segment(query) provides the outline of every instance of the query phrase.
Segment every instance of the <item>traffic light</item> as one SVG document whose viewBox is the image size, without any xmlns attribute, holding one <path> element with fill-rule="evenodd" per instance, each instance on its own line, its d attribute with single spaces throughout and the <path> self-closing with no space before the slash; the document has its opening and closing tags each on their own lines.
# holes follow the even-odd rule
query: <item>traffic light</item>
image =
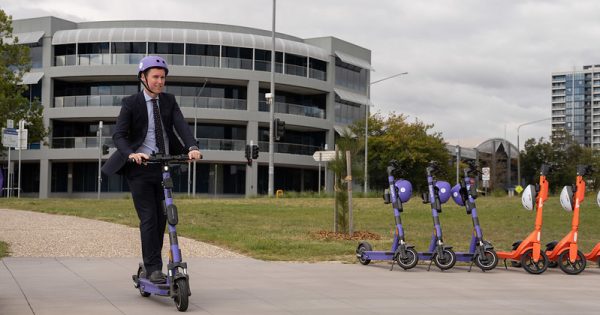
<svg viewBox="0 0 600 315">
<path fill-rule="evenodd" d="M 259 146 L 255 144 L 256 145 L 252 145 L 252 159 L 257 159 L 259 156 Z"/>
<path fill-rule="evenodd" d="M 278 118 L 277 117 L 274 121 L 275 135 L 275 141 L 280 141 L 283 136 L 284 136 L 285 132 L 285 121 L 283 121 Z"/>
<path fill-rule="evenodd" d="M 245 148 L 245 158 L 247 159 L 248 163 L 248 165 L 250 165 L 252 160 L 251 155 L 251 150 L 252 150 L 250 145 L 248 143 Z"/>
<path fill-rule="evenodd" d="M 105 155 L 109 153 L 109 146 L 105 144 L 103 144 L 102 147 L 102 155 Z"/>
</svg>

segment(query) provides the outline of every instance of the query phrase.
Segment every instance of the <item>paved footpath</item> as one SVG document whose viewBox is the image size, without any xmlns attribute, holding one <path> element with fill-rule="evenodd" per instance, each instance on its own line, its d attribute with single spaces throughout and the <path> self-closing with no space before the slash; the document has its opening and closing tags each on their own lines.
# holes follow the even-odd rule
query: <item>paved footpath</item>
<svg viewBox="0 0 600 315">
<path fill-rule="evenodd" d="M 188 256 L 182 243 L 184 260 L 188 262 L 192 294 L 188 314 L 244 314 L 445 314 L 600 314 L 600 270 L 594 262 L 581 275 L 569 276 L 556 269 L 552 269 L 541 275 L 529 275 L 523 269 L 499 267 L 493 271 L 484 273 L 475 269 L 469 273 L 467 266 L 458 266 L 444 273 L 433 267 L 428 273 L 426 265 L 418 265 L 415 269 L 404 271 L 397 267 L 389 272 L 389 264 L 383 263 L 364 266 L 359 264 L 266 262 L 231 254 L 216 247 L 207 247 L 192 243 L 188 247 L 200 246 Z M 131 275 L 137 271 L 138 259 L 124 254 L 133 252 L 137 238 L 133 230 L 132 244 L 124 247 L 124 252 L 115 249 L 122 245 L 114 244 L 113 233 L 132 233 L 114 231 L 119 228 L 90 220 L 44 215 L 23 211 L 0 210 L 0 239 L 8 240 L 14 248 L 27 250 L 18 255 L 0 260 L 0 315 L 57 314 L 178 314 L 173 301 L 164 297 L 141 297 L 132 284 Z M 74 233 L 94 233 L 94 239 L 72 245 L 85 236 L 72 237 Z M 104 252 L 100 257 L 77 257 L 91 254 L 82 247 L 95 245 L 92 255 Z M 65 230 L 66 225 L 74 228 L 68 235 L 56 234 Z M 55 257 L 30 257 L 55 251 Z M 114 245 L 102 251 L 97 248 L 101 243 Z M 27 251 L 41 251 L 28 256 Z M 57 225 L 49 220 L 62 220 Z M 58 241 L 67 237 L 67 242 Z"/>
</svg>

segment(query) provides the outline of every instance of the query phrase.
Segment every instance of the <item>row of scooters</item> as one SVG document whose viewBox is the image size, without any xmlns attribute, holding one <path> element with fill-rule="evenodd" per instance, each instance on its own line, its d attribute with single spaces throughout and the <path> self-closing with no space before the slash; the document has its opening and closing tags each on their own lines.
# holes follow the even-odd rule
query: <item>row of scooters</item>
<svg viewBox="0 0 600 315">
<path fill-rule="evenodd" d="M 423 202 L 430 204 L 433 221 L 433 232 L 427 252 L 417 252 L 414 246 L 406 242 L 401 219 L 404 205 L 412 196 L 412 186 L 409 181 L 393 176 L 402 172 L 396 161 L 391 161 L 387 169 L 389 185 L 384 194 L 384 202 L 393 206 L 396 226 L 391 251 L 375 251 L 367 241 L 360 242 L 356 250 L 356 256 L 361 264 L 367 265 L 373 260 L 392 261 L 391 270 L 396 263 L 405 270 L 415 267 L 420 260 L 429 261 L 428 272 L 433 262 L 442 271 L 452 268 L 457 261 L 470 263 L 469 272 L 474 264 L 483 271 L 493 270 L 498 264 L 499 260 L 503 258 L 505 268 L 509 260 L 514 267 L 522 267 L 531 274 L 541 274 L 549 268 L 558 266 L 564 272 L 571 275 L 579 274 L 585 269 L 587 261 L 596 261 L 600 264 L 600 242 L 586 255 L 578 248 L 577 239 L 579 220 L 579 209 L 586 191 L 584 176 L 590 173 L 590 167 L 581 165 L 577 167 L 576 185 L 572 186 L 565 186 L 560 195 L 561 206 L 567 211 L 573 212 L 571 230 L 562 240 L 548 243 L 543 250 L 540 242 L 541 238 L 543 207 L 548 197 L 549 185 L 546 177 L 551 169 L 548 164 L 541 165 L 539 183 L 535 185 L 528 185 L 522 193 L 522 204 L 526 209 L 537 211 L 534 230 L 524 239 L 514 243 L 511 251 L 503 252 L 495 250 L 492 244 L 484 239 L 476 208 L 477 191 L 475 181 L 478 171 L 476 165 L 471 164 L 463 170 L 464 176 L 461 182 L 452 188 L 448 182 L 436 180 L 435 175 L 439 171 L 438 163 L 432 162 L 426 167 L 428 192 L 422 194 Z M 443 204 L 452 198 L 459 206 L 465 207 L 467 215 L 472 218 L 473 230 L 468 252 L 454 252 L 452 247 L 444 243 L 440 218 Z M 600 193 L 597 200 L 600 206 Z"/>
</svg>

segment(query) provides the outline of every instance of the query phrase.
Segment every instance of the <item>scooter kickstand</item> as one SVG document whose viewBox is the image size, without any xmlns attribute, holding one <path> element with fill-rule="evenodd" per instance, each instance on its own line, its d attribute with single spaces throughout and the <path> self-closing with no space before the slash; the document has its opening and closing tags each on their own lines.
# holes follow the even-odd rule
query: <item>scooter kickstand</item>
<svg viewBox="0 0 600 315">
<path fill-rule="evenodd" d="M 433 260 L 431 260 L 429 265 L 428 266 L 427 271 L 430 271 L 430 268 L 433 262 Z"/>
<path fill-rule="evenodd" d="M 507 263 L 505 258 L 504 260 L 504 264 L 506 271 L 508 268 L 507 267 Z"/>
<path fill-rule="evenodd" d="M 472 260 L 470 264 L 470 266 L 468 272 L 471 272 L 473 264 L 474 264 L 474 260 Z"/>
</svg>

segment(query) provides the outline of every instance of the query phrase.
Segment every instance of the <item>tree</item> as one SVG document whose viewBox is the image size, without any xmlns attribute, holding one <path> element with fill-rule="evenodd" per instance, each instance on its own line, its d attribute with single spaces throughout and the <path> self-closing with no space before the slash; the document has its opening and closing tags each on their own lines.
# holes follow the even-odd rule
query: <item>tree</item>
<svg viewBox="0 0 600 315">
<path fill-rule="evenodd" d="M 6 120 L 11 119 L 17 122 L 22 119 L 28 122 L 28 135 L 30 142 L 40 141 L 45 137 L 47 133 L 43 125 L 43 108 L 38 99 L 34 102 L 30 103 L 28 97 L 24 96 L 28 90 L 28 86 L 21 84 L 23 75 L 31 69 L 31 61 L 29 55 L 29 47 L 25 45 L 20 45 L 17 37 L 13 37 L 12 21 L 12 17 L 6 15 L 4 11 L 0 9 L 0 73 L 1 77 L 0 84 L 0 126 L 6 127 Z"/>
<path fill-rule="evenodd" d="M 348 185 L 347 176 L 351 176 L 356 181 L 356 175 L 361 174 L 360 164 L 354 159 L 351 160 L 351 174 L 347 174 L 346 151 L 350 151 L 352 157 L 356 157 L 360 149 L 360 144 L 353 136 L 350 130 L 346 130 L 336 142 L 336 150 L 341 153 L 332 161 L 328 164 L 331 170 L 335 175 L 334 187 L 335 193 L 335 203 L 334 207 L 335 215 L 335 230 L 344 233 L 348 233 L 351 229 L 349 218 L 349 206 Z"/>
<path fill-rule="evenodd" d="M 597 171 L 586 176 L 586 179 L 591 180 L 592 185 L 589 187 L 594 189 L 598 188 L 600 184 L 600 153 L 591 148 L 584 147 L 573 141 L 571 137 L 566 134 L 561 134 L 557 137 L 553 138 L 551 142 L 545 141 L 542 137 L 537 141 L 534 139 L 528 139 L 525 143 L 524 149 L 521 155 L 521 159 L 522 173 L 527 183 L 532 184 L 538 182 L 539 171 L 541 164 L 547 163 L 553 166 L 548 178 L 551 191 L 558 192 L 566 185 L 573 185 L 575 182 L 575 178 L 578 165 L 588 165 Z"/>
<path fill-rule="evenodd" d="M 520 158 L 521 172 L 522 176 L 525 180 L 524 183 L 531 184 L 538 182 L 539 173 L 541 165 L 545 163 L 550 163 L 554 161 L 554 148 L 552 147 L 552 143 L 544 141 L 544 138 L 541 138 L 537 141 L 532 138 L 525 142 L 523 151 Z"/>
<path fill-rule="evenodd" d="M 423 123 L 417 119 L 411 123 L 407 122 L 407 117 L 401 114 L 392 113 L 385 119 L 378 113 L 369 117 L 369 136 L 368 149 L 369 155 L 368 172 L 370 186 L 374 189 L 385 189 L 388 185 L 386 170 L 390 160 L 397 160 L 403 171 L 402 177 L 410 181 L 416 189 L 424 190 L 426 186 L 426 178 L 425 169 L 430 161 L 438 161 L 445 172 L 439 175 L 442 180 L 449 172 L 448 163 L 450 156 L 445 147 L 444 141 L 441 134 L 437 132 L 432 132 L 433 125 Z M 357 134 L 361 134 L 364 139 L 364 124 L 358 123 L 351 128 Z"/>
</svg>

